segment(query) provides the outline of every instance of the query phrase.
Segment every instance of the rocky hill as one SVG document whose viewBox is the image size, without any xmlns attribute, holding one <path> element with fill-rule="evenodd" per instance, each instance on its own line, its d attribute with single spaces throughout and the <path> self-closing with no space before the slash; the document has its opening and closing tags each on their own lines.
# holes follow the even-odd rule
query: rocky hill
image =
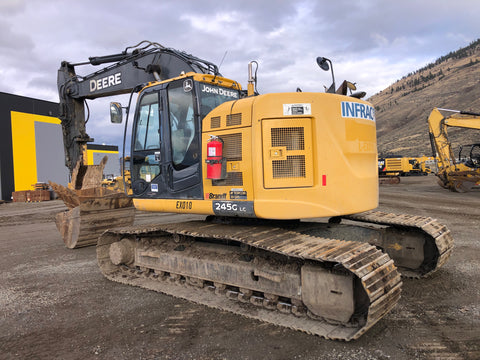
<svg viewBox="0 0 480 360">
<path fill-rule="evenodd" d="M 431 111 L 434 107 L 477 112 L 480 113 L 480 39 L 468 46 L 443 56 L 432 63 L 402 78 L 384 90 L 368 99 L 376 108 L 378 150 L 380 155 L 389 155 L 418 156 L 431 154 L 427 120 Z M 461 144 L 469 144 L 480 141 L 480 130 L 451 129 L 448 133 L 455 149 Z"/>
</svg>

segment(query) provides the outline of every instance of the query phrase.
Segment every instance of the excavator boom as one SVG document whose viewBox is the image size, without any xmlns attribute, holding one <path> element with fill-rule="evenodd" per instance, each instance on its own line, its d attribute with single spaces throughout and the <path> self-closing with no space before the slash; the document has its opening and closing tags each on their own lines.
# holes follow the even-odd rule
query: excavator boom
<svg viewBox="0 0 480 360">
<path fill-rule="evenodd" d="M 65 156 L 65 163 L 70 172 L 71 182 L 68 188 L 51 182 L 51 186 L 64 201 L 69 210 L 56 216 L 57 226 L 67 247 L 74 248 L 96 244 L 98 236 L 109 227 L 121 224 L 132 224 L 134 217 L 133 200 L 125 195 L 128 191 L 122 192 L 107 189 L 101 186 L 102 177 L 106 159 L 99 165 L 86 165 L 86 144 L 94 140 L 87 134 L 86 127 L 89 114 L 85 115 L 88 108 L 86 100 L 90 100 L 138 91 L 148 83 L 168 79 L 181 73 L 194 71 L 198 73 L 220 75 L 217 66 L 207 61 L 174 49 L 167 48 L 157 43 L 143 41 L 137 45 L 127 48 L 121 53 L 104 56 L 90 57 L 89 61 L 75 64 L 63 61 L 58 71 L 57 81 L 60 104 L 59 116 L 62 126 Z M 114 63 L 83 77 L 76 74 L 76 67 L 84 65 L 100 65 Z"/>
<path fill-rule="evenodd" d="M 85 116 L 87 99 L 94 99 L 129 93 L 143 84 L 173 78 L 183 72 L 195 72 L 209 74 L 220 75 L 217 66 L 207 61 L 177 50 L 164 47 L 157 43 L 144 41 L 132 47 L 126 48 L 122 53 L 104 56 L 90 57 L 88 62 L 73 64 L 63 61 L 58 71 L 57 83 L 60 103 L 60 110 L 59 117 L 62 123 L 64 141 L 66 165 L 71 173 L 78 161 L 82 159 L 86 143 L 94 140 L 87 135 L 85 125 L 88 120 Z M 77 75 L 75 69 L 82 65 L 100 65 L 113 62 L 115 63 L 91 74 L 84 76 Z"/>
<path fill-rule="evenodd" d="M 472 112 L 434 108 L 431 113 L 428 120 L 430 139 L 432 148 L 433 156 L 437 158 L 437 174 L 440 186 L 455 192 L 466 192 L 476 185 L 480 185 L 480 157 L 471 151 L 466 162 L 462 163 L 457 161 L 448 136 L 448 128 L 480 129 L 480 114 Z M 480 147 L 480 144 L 470 144 L 471 150 Z M 452 113 L 450 116 L 444 116 L 441 111 Z"/>
</svg>

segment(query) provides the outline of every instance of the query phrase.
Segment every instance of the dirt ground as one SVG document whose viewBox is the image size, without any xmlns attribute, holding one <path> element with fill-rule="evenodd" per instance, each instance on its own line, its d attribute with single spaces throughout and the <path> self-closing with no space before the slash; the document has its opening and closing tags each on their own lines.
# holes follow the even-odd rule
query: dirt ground
<svg viewBox="0 0 480 360">
<path fill-rule="evenodd" d="M 434 176 L 403 178 L 399 185 L 380 185 L 380 210 L 399 213 L 411 213 L 434 217 L 449 227 L 456 241 L 453 255 L 445 266 L 430 278 L 418 280 L 404 279 L 402 298 L 395 309 L 359 339 L 351 342 L 336 342 L 252 320 L 191 303 L 158 293 L 115 283 L 104 278 L 97 267 L 94 247 L 70 250 L 65 247 L 54 224 L 54 215 L 65 208 L 59 200 L 41 203 L 7 203 L 0 206 L 0 359 L 280 359 L 480 359 L 480 236 L 480 190 L 464 194 L 452 193 L 439 187 Z M 178 221 L 185 217 L 170 214 L 156 215 L 139 213 L 135 222 Z"/>
</svg>

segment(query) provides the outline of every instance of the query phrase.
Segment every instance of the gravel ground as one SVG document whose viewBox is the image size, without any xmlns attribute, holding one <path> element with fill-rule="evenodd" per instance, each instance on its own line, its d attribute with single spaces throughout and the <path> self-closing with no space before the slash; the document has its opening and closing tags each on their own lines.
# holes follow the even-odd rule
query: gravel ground
<svg viewBox="0 0 480 360">
<path fill-rule="evenodd" d="M 450 228 L 455 239 L 455 249 L 448 263 L 430 278 L 418 280 L 404 279 L 402 298 L 396 308 L 358 340 L 351 342 L 335 342 L 215 310 L 157 293 L 108 281 L 102 276 L 97 267 L 94 247 L 71 250 L 65 248 L 54 223 L 54 215 L 65 208 L 59 200 L 41 203 L 8 203 L 0 205 L 0 359 L 310 359 L 480 359 L 480 282 L 478 276 L 480 268 L 479 234 L 480 214 L 480 190 L 460 195 L 438 187 L 435 176 L 403 178 L 399 185 L 381 185 L 380 210 L 401 213 L 412 213 L 436 218 Z M 136 223 L 179 221 L 186 219 L 180 215 L 138 213 Z"/>
</svg>

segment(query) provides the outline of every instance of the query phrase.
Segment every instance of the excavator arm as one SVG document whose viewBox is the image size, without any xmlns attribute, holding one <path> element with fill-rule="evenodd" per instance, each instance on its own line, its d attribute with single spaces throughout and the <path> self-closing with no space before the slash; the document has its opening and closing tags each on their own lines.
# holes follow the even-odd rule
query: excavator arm
<svg viewBox="0 0 480 360">
<path fill-rule="evenodd" d="M 101 187 L 103 171 L 107 158 L 103 159 L 99 165 L 86 165 L 86 144 L 94 140 L 87 134 L 86 127 L 88 112 L 87 100 L 139 91 L 147 84 L 154 81 L 160 81 L 178 76 L 183 72 L 193 72 L 204 74 L 220 75 L 216 65 L 183 52 L 165 47 L 157 43 L 143 41 L 117 54 L 97 57 L 90 57 L 88 61 L 80 63 L 62 62 L 58 72 L 57 82 L 60 102 L 60 116 L 64 140 L 65 164 L 70 170 L 71 181 L 68 187 L 50 182 L 51 187 L 64 202 L 69 210 L 57 215 L 56 224 L 67 247 L 74 248 L 96 244 L 97 238 L 106 228 L 122 225 L 132 225 L 134 217 L 134 210 L 132 198 L 127 197 L 125 193 Z M 101 70 L 83 76 L 76 74 L 76 67 L 83 65 L 101 65 L 106 64 Z"/>
<path fill-rule="evenodd" d="M 452 127 L 474 129 L 480 129 L 480 114 L 471 112 L 434 108 L 431 113 L 428 120 L 431 145 L 434 157 L 437 157 L 437 163 L 438 169 L 437 174 L 441 186 L 457 192 L 465 192 L 471 189 L 476 183 L 480 182 L 480 168 L 469 168 L 463 164 L 457 163 L 451 144 L 448 137 L 448 128 Z M 444 111 L 453 112 L 451 116 L 446 117 L 439 111 Z"/>
<path fill-rule="evenodd" d="M 74 64 L 63 60 L 58 71 L 57 83 L 60 103 L 60 116 L 63 132 L 65 155 L 65 163 L 71 174 L 77 162 L 84 163 L 83 155 L 87 143 L 94 140 L 87 134 L 85 125 L 88 120 L 88 110 L 86 118 L 86 100 L 129 93 L 138 86 L 155 80 L 159 81 L 175 77 L 184 72 L 191 72 L 220 75 L 216 65 L 181 51 L 165 47 L 157 43 L 143 41 L 135 46 L 126 48 L 123 52 L 111 55 L 95 57 L 90 57 L 88 61 Z M 76 75 L 76 66 L 87 65 L 100 65 L 109 63 L 113 64 L 91 74 L 84 76 Z"/>
</svg>

